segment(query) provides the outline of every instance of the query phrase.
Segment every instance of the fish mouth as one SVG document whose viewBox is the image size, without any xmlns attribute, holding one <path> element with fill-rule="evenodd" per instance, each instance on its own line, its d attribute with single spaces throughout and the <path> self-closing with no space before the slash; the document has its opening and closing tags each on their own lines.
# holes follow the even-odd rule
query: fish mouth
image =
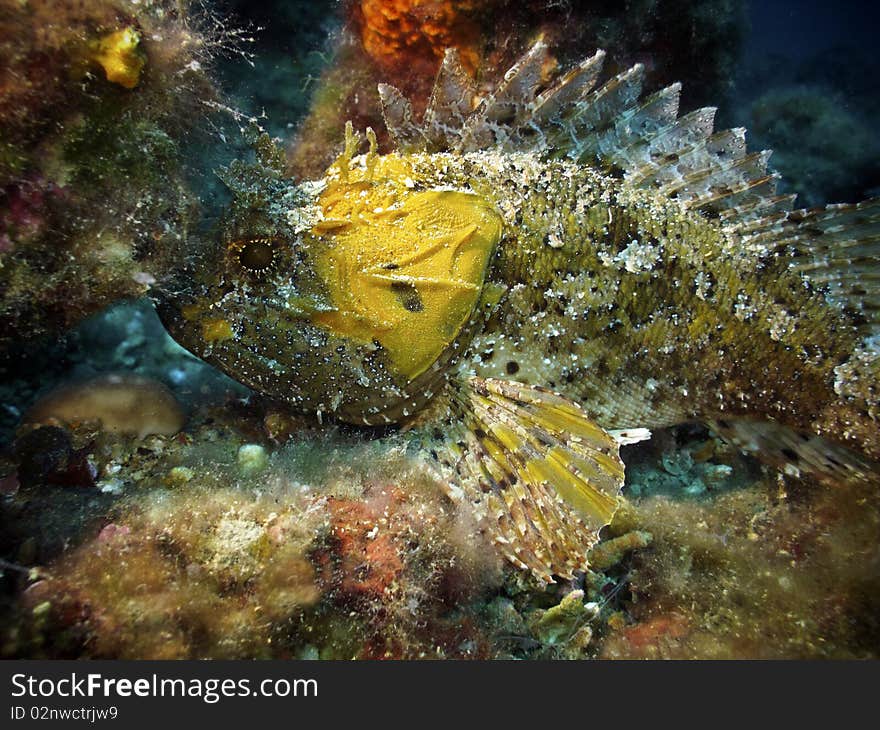
<svg viewBox="0 0 880 730">
<path fill-rule="evenodd" d="M 206 294 L 205 290 L 197 284 L 184 272 L 178 272 L 159 281 L 150 288 L 146 296 L 152 303 L 162 324 L 173 339 L 192 352 L 198 352 L 199 348 L 195 347 L 196 343 L 190 335 L 191 331 L 195 329 L 184 315 L 184 309 L 196 303 L 198 299 Z"/>
</svg>

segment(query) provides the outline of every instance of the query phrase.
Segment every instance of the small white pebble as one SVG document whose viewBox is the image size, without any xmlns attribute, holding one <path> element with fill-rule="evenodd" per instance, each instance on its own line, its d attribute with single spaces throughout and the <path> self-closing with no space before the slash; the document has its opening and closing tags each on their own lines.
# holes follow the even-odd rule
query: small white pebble
<svg viewBox="0 0 880 730">
<path fill-rule="evenodd" d="M 238 449 L 237 459 L 239 466 L 245 474 L 252 474 L 258 472 L 265 468 L 268 462 L 268 456 L 266 450 L 261 446 L 257 444 L 244 444 Z"/>
<path fill-rule="evenodd" d="M 100 480 L 96 485 L 102 493 L 109 494 L 119 494 L 123 492 L 124 484 L 119 478 L 110 478 L 108 479 Z"/>
<path fill-rule="evenodd" d="M 175 466 L 166 475 L 164 480 L 167 486 L 179 486 L 187 483 L 195 477 L 195 472 L 190 468 L 183 466 Z"/>
</svg>

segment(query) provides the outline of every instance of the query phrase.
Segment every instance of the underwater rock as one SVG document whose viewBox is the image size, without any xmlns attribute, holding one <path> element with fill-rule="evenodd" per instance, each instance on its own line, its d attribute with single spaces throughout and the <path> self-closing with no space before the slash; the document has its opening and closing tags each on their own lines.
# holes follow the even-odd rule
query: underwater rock
<svg viewBox="0 0 880 730">
<path fill-rule="evenodd" d="M 170 493 L 159 486 L 129 498 L 126 508 L 117 504 L 116 518 L 50 566 L 22 596 L 21 613 L 6 642 L 4 652 L 48 656 L 137 657 L 146 658 L 294 656 L 307 651 L 319 651 L 321 658 L 349 658 L 353 656 L 418 656 L 430 651 L 476 651 L 481 630 L 467 620 L 468 629 L 447 627 L 449 640 L 439 639 L 450 606 L 441 599 L 453 587 L 437 590 L 466 567 L 465 542 L 453 553 L 441 533 L 449 532 L 431 500 L 406 496 L 393 487 L 372 490 L 358 500 L 359 487 L 339 484 L 333 497 L 289 481 L 290 477 L 277 471 L 235 488 L 219 486 L 228 479 L 223 468 L 193 470 L 193 477 Z M 109 573 L 104 566 L 111 554 L 116 568 Z"/>
<path fill-rule="evenodd" d="M 331 499 L 328 504 L 331 517 L 331 542 L 329 554 L 317 555 L 317 561 L 321 567 L 322 583 L 344 595 L 358 597 L 363 595 L 381 599 L 401 574 L 404 567 L 399 555 L 399 550 L 387 529 L 389 514 L 385 511 L 378 515 L 365 503 L 349 500 Z M 395 490 L 391 493 L 388 503 L 389 509 L 400 508 L 404 496 Z"/>
<path fill-rule="evenodd" d="M 64 491 L 79 495 L 83 519 L 64 537 L 69 549 L 58 552 L 53 537 L 34 528 L 71 520 L 72 504 L 32 498 L 26 511 L 7 503 L 5 516 L 20 515 L 12 556 L 36 530 L 36 571 L 17 580 L 23 594 L 7 627 L 3 651 L 8 656 L 175 657 L 293 657 L 303 653 L 328 658 L 484 658 L 531 655 L 584 656 L 584 646 L 594 647 L 586 633 L 557 645 L 533 638 L 527 620 L 561 601 L 558 593 L 547 593 L 527 574 L 508 582 L 499 554 L 468 512 L 449 502 L 440 486 L 404 454 L 399 441 L 365 443 L 350 436 L 300 431 L 296 438 L 276 448 L 266 467 L 253 475 L 242 472 L 236 454 L 241 445 L 263 445 L 253 440 L 266 415 L 255 407 L 198 412 L 185 438 L 134 440 L 107 433 L 95 447 L 105 472 L 129 487 L 90 503 L 84 490 Z M 101 569 L 111 553 L 119 571 Z M 483 610 L 493 600 L 499 611 Z"/>
<path fill-rule="evenodd" d="M 309 567 L 296 544 L 271 542 L 266 533 L 268 513 L 228 512 L 226 491 L 202 501 L 203 509 L 188 515 L 167 511 L 157 504 L 153 513 L 104 526 L 96 538 L 65 557 L 59 571 L 49 574 L 40 593 L 41 600 L 49 602 L 47 611 L 51 637 L 44 650 L 54 655 L 69 642 L 77 644 L 77 651 L 92 656 L 175 658 L 210 656 L 233 658 L 265 655 L 271 635 L 271 616 L 282 621 L 317 599 Z M 27 631 L 40 633 L 45 630 L 38 623 L 28 622 Z M 111 555 L 117 568 L 109 574 L 103 566 Z M 169 550 L 176 551 L 180 559 L 169 559 Z M 182 507 L 180 496 L 169 507 Z"/>
<path fill-rule="evenodd" d="M 32 534 L 33 576 L 16 572 L 19 598 L 3 629 L 3 656 L 138 658 L 221 658 L 318 656 L 322 658 L 528 657 L 867 656 L 877 631 L 868 617 L 876 613 L 877 499 L 865 490 L 807 491 L 781 502 L 775 484 L 760 482 L 698 500 L 677 495 L 636 498 L 624 505 L 608 530 L 611 548 L 648 529 L 655 536 L 650 550 L 614 555 L 623 562 L 586 575 L 582 587 L 543 587 L 528 574 L 501 566 L 498 555 L 467 513 L 454 509 L 434 484 L 390 443 L 367 443 L 336 433 L 318 435 L 305 430 L 278 448 L 264 469 L 249 476 L 239 468 L 236 452 L 261 430 L 264 412 L 225 408 L 197 414 L 185 438 L 140 442 L 108 435 L 116 479 L 138 487 L 97 503 L 84 501 L 89 490 L 53 490 L 51 499 L 33 499 L 30 485 L 4 499 L 4 521 L 23 526 L 5 553 L 17 562 Z M 654 454 L 653 469 L 663 472 L 663 448 L 652 451 L 647 443 L 636 446 Z M 79 445 L 69 436 L 56 439 L 62 456 Z M 56 546 L 64 523 L 66 552 Z M 27 512 L 15 504 L 29 498 Z M 117 570 L 105 570 L 111 555 Z M 48 440 L 33 452 L 46 453 Z"/>
<path fill-rule="evenodd" d="M 120 373 L 102 375 L 86 381 L 61 387 L 47 394 L 37 401 L 23 417 L 24 424 L 43 424 L 55 422 L 74 424 L 96 421 L 107 432 L 135 435 L 140 440 L 152 434 L 173 435 L 183 427 L 187 416 L 170 391 L 160 382 L 141 376 Z"/>
<path fill-rule="evenodd" d="M 17 467 L 17 477 L 22 486 L 29 487 L 46 484 L 61 486 L 74 486 L 87 487 L 95 485 L 98 474 L 98 466 L 93 453 L 91 443 L 75 444 L 71 434 L 63 428 L 50 425 L 37 428 L 26 432 L 12 443 L 12 454 Z"/>
<path fill-rule="evenodd" d="M 651 549 L 634 554 L 629 561 L 630 594 L 622 603 L 624 621 L 606 635 L 600 655 L 606 658 L 859 658 L 876 657 L 880 646 L 878 615 L 880 560 L 876 537 L 880 524 L 880 507 L 875 484 L 817 488 L 802 482 L 790 482 L 786 491 L 780 491 L 776 482 L 769 479 L 703 500 L 653 496 L 631 503 L 621 514 L 619 529 L 627 530 L 636 525 L 649 527 L 654 537 Z"/>
</svg>

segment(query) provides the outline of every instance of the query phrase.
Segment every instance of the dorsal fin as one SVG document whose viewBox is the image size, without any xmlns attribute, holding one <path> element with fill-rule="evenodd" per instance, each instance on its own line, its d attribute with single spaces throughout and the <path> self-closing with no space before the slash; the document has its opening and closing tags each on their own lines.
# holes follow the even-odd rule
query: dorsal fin
<svg viewBox="0 0 880 730">
<path fill-rule="evenodd" d="M 638 106 L 617 118 L 609 128 L 593 137 L 592 153 L 599 159 L 603 159 L 622 169 L 631 169 L 641 162 L 640 154 L 647 150 L 649 140 L 659 132 L 675 122 L 678 113 L 681 85 L 676 83 L 665 88 L 647 98 Z"/>
<path fill-rule="evenodd" d="M 377 86 L 386 127 L 397 148 L 403 151 L 419 150 L 428 148 L 427 140 L 420 126 L 415 123 L 412 104 L 396 87 L 382 83 Z"/>
<path fill-rule="evenodd" d="M 880 334 L 880 275 L 877 264 L 880 259 L 880 198 L 873 198 L 857 204 L 836 204 L 808 210 L 782 211 L 770 210 L 761 217 L 740 216 L 734 228 L 744 249 L 786 255 L 795 271 L 800 271 L 814 286 L 826 288 L 830 298 L 859 313 L 865 321 L 865 329 L 871 334 Z M 764 201 L 765 210 L 772 201 Z"/>
<path fill-rule="evenodd" d="M 561 76 L 554 85 L 538 95 L 534 109 L 529 122 L 539 127 L 543 124 L 554 124 L 555 120 L 561 117 L 562 111 L 579 101 L 594 88 L 601 72 L 606 54 L 603 50 L 598 50 L 593 56 L 583 61 L 574 68 Z"/>
<path fill-rule="evenodd" d="M 880 254 L 880 202 L 873 200 L 859 204 L 793 211 L 794 196 L 777 194 L 778 175 L 768 170 L 769 151 L 748 153 L 742 127 L 713 133 L 715 108 L 703 108 L 678 117 L 680 86 L 676 83 L 646 97 L 642 97 L 643 66 L 636 65 L 595 88 L 605 54 L 601 51 L 547 85 L 541 75 L 547 60 L 547 46 L 540 40 L 509 70 L 495 91 L 475 106 L 473 88 L 452 51 L 442 65 L 423 126 L 413 122 L 411 107 L 398 91 L 384 85 L 380 90 L 385 117 L 393 138 L 405 149 L 469 152 L 496 147 L 509 151 L 534 151 L 548 157 L 573 159 L 621 174 L 632 186 L 654 188 L 690 209 L 716 217 L 754 251 L 791 255 L 793 267 L 839 302 L 861 314 L 871 333 L 880 332 L 880 277 L 876 263 Z"/>
<path fill-rule="evenodd" d="M 440 147 L 448 145 L 456 137 L 460 138 L 470 115 L 474 111 L 475 89 L 473 81 L 461 65 L 457 49 L 447 49 L 439 70 L 424 117 L 423 130 L 429 144 Z"/>
<path fill-rule="evenodd" d="M 634 185 L 659 187 L 663 193 L 680 198 L 689 207 L 735 221 L 740 210 L 750 219 L 790 208 L 790 198 L 776 197 L 776 177 L 766 171 L 769 152 L 747 153 L 744 129 L 732 129 L 713 134 L 714 109 L 705 107 L 678 118 L 680 85 L 676 83 L 645 97 L 642 92 L 645 70 L 639 63 L 596 87 L 605 54 L 601 51 L 547 84 L 543 74 L 548 58 L 547 45 L 539 40 L 509 69 L 495 90 L 476 104 L 475 86 L 462 68 L 456 50 L 447 51 L 440 68 L 424 119 L 420 125 L 413 120 L 411 104 L 394 88 L 381 84 L 380 97 L 389 133 L 403 151 L 451 151 L 466 153 L 497 147 L 510 151 L 533 151 L 550 157 L 574 159 L 620 173 Z"/>
<path fill-rule="evenodd" d="M 541 40 L 530 48 L 528 52 L 505 73 L 504 78 L 492 94 L 487 97 L 475 116 L 474 121 L 481 120 L 505 125 L 512 129 L 516 128 L 531 111 L 536 94 L 541 83 L 542 69 L 547 60 L 547 47 Z"/>
</svg>

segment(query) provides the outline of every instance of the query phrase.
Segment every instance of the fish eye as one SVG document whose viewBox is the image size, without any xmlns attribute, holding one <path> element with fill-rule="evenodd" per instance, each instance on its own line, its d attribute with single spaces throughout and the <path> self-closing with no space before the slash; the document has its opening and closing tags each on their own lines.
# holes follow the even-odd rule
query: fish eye
<svg viewBox="0 0 880 730">
<path fill-rule="evenodd" d="M 227 248 L 228 258 L 239 269 L 254 274 L 262 274 L 271 270 L 276 266 L 280 257 L 282 239 L 271 237 L 260 237 L 235 240 L 230 243 Z"/>
</svg>

